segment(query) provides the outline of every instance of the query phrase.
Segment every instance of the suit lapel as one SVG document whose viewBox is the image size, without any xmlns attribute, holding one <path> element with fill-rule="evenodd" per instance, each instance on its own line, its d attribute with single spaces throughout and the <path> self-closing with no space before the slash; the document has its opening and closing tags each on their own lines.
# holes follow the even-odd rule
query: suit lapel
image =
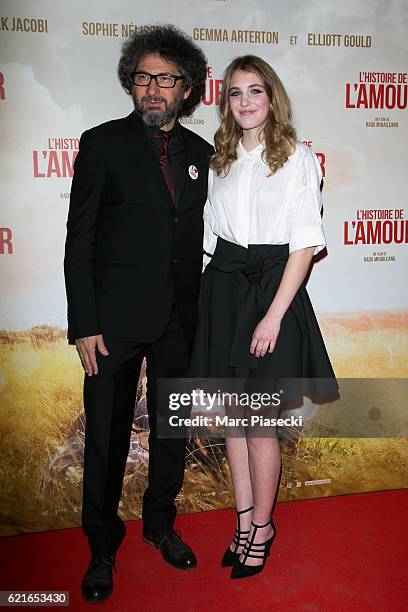
<svg viewBox="0 0 408 612">
<path fill-rule="evenodd" d="M 197 161 L 194 157 L 194 152 L 191 146 L 190 138 L 188 138 L 188 130 L 181 125 L 181 131 L 184 142 L 185 150 L 184 179 L 183 188 L 182 188 L 178 202 L 177 208 L 179 212 L 186 209 L 193 201 L 193 188 L 195 181 L 189 176 L 189 170 L 191 166 L 197 165 Z"/>
<path fill-rule="evenodd" d="M 191 156 L 190 146 L 188 140 L 185 135 L 185 130 L 181 125 L 181 135 L 183 140 L 184 146 L 183 176 L 183 180 L 180 191 L 179 195 L 177 198 L 177 208 L 179 212 L 183 208 L 183 204 L 185 197 L 186 186 L 188 182 L 187 179 L 187 167 L 188 161 Z"/>
</svg>

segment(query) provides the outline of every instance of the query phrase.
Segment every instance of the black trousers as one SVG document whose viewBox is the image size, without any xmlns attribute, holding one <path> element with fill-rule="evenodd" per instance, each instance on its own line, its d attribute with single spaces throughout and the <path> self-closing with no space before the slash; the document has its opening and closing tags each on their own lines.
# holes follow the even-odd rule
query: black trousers
<svg viewBox="0 0 408 612">
<path fill-rule="evenodd" d="M 147 404 L 150 428 L 148 485 L 143 498 L 143 521 L 148 530 L 158 533 L 172 526 L 176 515 L 175 498 L 182 487 L 185 459 L 185 439 L 157 438 L 157 378 L 186 376 L 190 347 L 183 334 L 174 304 L 164 334 L 155 341 L 147 344 L 114 341 L 103 337 L 110 356 L 97 355 L 99 374 L 89 377 L 85 374 L 84 403 L 86 419 L 82 523 L 88 537 L 92 553 L 97 555 L 114 554 L 119 546 L 125 534 L 125 527 L 117 512 L 121 494 L 126 462 L 129 450 L 138 380 L 142 361 L 146 356 L 147 368 Z"/>
</svg>

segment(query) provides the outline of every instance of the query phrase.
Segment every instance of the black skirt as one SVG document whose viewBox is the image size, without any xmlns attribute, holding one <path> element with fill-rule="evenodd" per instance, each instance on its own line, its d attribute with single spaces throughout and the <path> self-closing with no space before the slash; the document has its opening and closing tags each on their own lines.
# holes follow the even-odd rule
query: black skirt
<svg viewBox="0 0 408 612">
<path fill-rule="evenodd" d="M 292 380 L 290 394 L 292 400 L 298 399 L 301 405 L 303 395 L 309 396 L 314 403 L 322 403 L 338 397 L 338 387 L 311 302 L 304 284 L 300 287 L 282 320 L 279 334 L 273 351 L 258 359 L 249 351 L 255 327 L 265 315 L 278 289 L 289 255 L 289 245 L 250 245 L 246 248 L 219 238 L 215 252 L 202 277 L 199 301 L 199 321 L 191 361 L 190 376 L 204 379 L 229 378 L 276 380 Z"/>
</svg>

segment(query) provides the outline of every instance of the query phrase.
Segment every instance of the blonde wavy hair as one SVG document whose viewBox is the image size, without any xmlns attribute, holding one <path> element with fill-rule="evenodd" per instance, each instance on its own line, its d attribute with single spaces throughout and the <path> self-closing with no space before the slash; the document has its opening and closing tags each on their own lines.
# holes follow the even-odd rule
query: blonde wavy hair
<svg viewBox="0 0 408 612">
<path fill-rule="evenodd" d="M 290 102 L 282 83 L 278 76 L 268 63 L 256 56 L 246 55 L 234 59 L 225 70 L 224 79 L 220 102 L 220 117 L 221 123 L 214 137 L 216 151 L 211 160 L 211 166 L 217 175 L 227 176 L 232 163 L 237 159 L 237 146 L 244 132 L 233 117 L 229 104 L 229 92 L 232 75 L 237 70 L 254 73 L 260 78 L 270 101 L 270 110 L 262 131 L 264 144 L 263 159 L 270 169 L 272 175 L 287 162 L 289 156 L 294 152 L 296 144 L 296 132 L 291 123 L 292 116 Z"/>
</svg>

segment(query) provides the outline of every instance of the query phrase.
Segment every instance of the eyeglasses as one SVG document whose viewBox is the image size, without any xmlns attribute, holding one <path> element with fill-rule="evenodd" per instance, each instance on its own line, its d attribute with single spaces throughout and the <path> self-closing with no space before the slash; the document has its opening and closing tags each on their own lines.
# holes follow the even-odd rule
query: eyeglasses
<svg viewBox="0 0 408 612">
<path fill-rule="evenodd" d="M 148 86 L 153 78 L 158 86 L 158 87 L 163 88 L 174 88 L 177 81 L 185 79 L 185 76 L 179 76 L 166 73 L 162 73 L 154 75 L 149 73 L 137 71 L 133 73 L 133 84 L 137 86 Z"/>
</svg>

